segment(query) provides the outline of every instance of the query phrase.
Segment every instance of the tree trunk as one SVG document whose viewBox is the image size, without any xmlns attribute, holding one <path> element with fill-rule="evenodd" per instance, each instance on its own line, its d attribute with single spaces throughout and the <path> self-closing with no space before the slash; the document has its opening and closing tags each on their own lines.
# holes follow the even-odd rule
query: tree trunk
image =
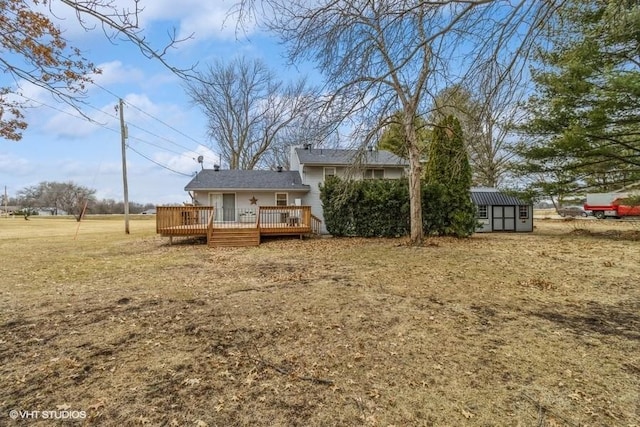
<svg viewBox="0 0 640 427">
<path fill-rule="evenodd" d="M 405 123 L 405 127 L 407 138 L 407 149 L 409 156 L 409 187 L 410 209 L 410 245 L 419 245 L 423 243 L 424 234 L 422 220 L 422 204 L 421 177 L 422 173 L 421 158 L 417 140 L 417 135 L 414 124 L 410 123 L 413 116 L 409 116 L 409 120 Z"/>
</svg>

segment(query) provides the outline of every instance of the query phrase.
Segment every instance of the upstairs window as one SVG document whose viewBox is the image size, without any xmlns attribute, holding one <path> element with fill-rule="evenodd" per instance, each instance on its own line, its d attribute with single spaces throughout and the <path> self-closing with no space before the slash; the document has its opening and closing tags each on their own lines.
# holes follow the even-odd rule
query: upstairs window
<svg viewBox="0 0 640 427">
<path fill-rule="evenodd" d="M 334 167 L 324 167 L 324 179 L 325 181 L 330 178 L 336 176 L 336 168 Z"/>
<path fill-rule="evenodd" d="M 366 169 L 364 172 L 364 178 L 367 179 L 383 179 L 384 177 L 384 169 Z"/>
</svg>

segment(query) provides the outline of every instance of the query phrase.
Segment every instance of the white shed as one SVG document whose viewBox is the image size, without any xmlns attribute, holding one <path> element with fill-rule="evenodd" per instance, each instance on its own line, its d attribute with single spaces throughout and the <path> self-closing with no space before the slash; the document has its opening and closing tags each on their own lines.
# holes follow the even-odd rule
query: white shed
<svg viewBox="0 0 640 427">
<path fill-rule="evenodd" d="M 503 193 L 494 188 L 477 187 L 471 189 L 471 197 L 477 208 L 477 217 L 479 225 L 475 232 L 533 232 L 533 207 L 531 203 L 528 203 L 516 197 Z"/>
</svg>

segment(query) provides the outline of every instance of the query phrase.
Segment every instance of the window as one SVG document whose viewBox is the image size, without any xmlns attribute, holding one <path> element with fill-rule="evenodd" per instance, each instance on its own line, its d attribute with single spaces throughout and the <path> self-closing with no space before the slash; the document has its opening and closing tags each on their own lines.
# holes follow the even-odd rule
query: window
<svg viewBox="0 0 640 427">
<path fill-rule="evenodd" d="M 366 169 L 364 174 L 364 178 L 367 179 L 383 179 L 384 177 L 384 169 Z"/>
<path fill-rule="evenodd" d="M 336 168 L 334 167 L 324 167 L 324 180 L 327 180 L 328 178 L 336 176 Z"/>
<path fill-rule="evenodd" d="M 477 217 L 481 219 L 486 219 L 488 218 L 488 214 L 487 205 L 479 205 L 477 208 Z"/>
<path fill-rule="evenodd" d="M 529 217 L 529 211 L 528 206 L 524 205 L 520 205 L 519 208 L 519 219 L 528 219 Z"/>
<path fill-rule="evenodd" d="M 276 206 L 287 206 L 288 204 L 288 194 L 286 193 L 276 193 Z"/>
</svg>

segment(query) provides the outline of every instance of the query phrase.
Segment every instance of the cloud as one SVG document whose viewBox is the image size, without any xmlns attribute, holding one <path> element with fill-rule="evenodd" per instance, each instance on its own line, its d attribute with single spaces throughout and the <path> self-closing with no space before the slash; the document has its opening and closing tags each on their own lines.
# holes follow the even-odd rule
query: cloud
<svg viewBox="0 0 640 427">
<path fill-rule="evenodd" d="M 27 176 L 33 172 L 36 167 L 26 159 L 8 153 L 4 153 L 0 152 L 0 171 L 4 174 L 18 176 Z"/>
<path fill-rule="evenodd" d="M 229 14 L 232 3 L 219 1 L 183 0 L 177 5 L 175 0 L 144 0 L 139 3 L 141 10 L 137 17 L 129 16 L 130 21 L 137 20 L 137 27 L 142 29 L 142 36 L 162 25 L 163 29 L 162 33 L 166 34 L 166 30 L 173 26 L 177 28 L 177 38 L 182 39 L 194 34 L 196 42 L 211 39 L 229 39 L 235 37 L 237 17 Z M 104 37 L 102 26 L 97 19 L 83 15 L 84 26 L 79 22 L 75 9 L 66 5 L 55 2 L 44 6 L 40 5 L 39 10 L 51 17 L 54 22 L 64 30 L 63 36 L 70 39 L 81 37 L 86 38 Z M 115 0 L 109 2 L 112 9 L 102 9 L 103 14 L 112 14 L 114 9 L 120 13 L 124 11 L 133 11 L 131 0 Z M 246 32 L 252 32 L 255 28 L 249 25 Z M 107 35 L 111 34 L 111 30 L 105 29 Z"/>
<path fill-rule="evenodd" d="M 231 4 L 218 1 L 184 0 L 180 3 L 180 7 L 176 7 L 175 0 L 155 0 L 143 6 L 146 8 L 141 16 L 144 22 L 149 23 L 156 21 L 163 22 L 174 20 L 178 22 L 177 33 L 177 39 L 185 39 L 193 34 L 195 42 L 211 39 L 220 39 L 227 40 L 235 37 L 237 17 L 230 15 Z M 249 27 L 245 31 L 252 32 L 255 28 Z"/>
<path fill-rule="evenodd" d="M 97 65 L 97 68 L 101 70 L 101 74 L 94 74 L 90 76 L 95 83 L 101 86 L 107 86 L 112 84 L 127 83 L 136 83 L 143 82 L 145 79 L 144 72 L 138 68 L 123 65 L 122 61 L 117 60 L 103 63 Z"/>
<path fill-rule="evenodd" d="M 198 156 L 203 156 L 203 163 L 202 167 L 207 168 L 212 168 L 214 164 L 219 164 L 219 155 L 207 147 L 200 145 L 193 151 L 186 151 L 178 155 L 165 152 L 158 152 L 154 154 L 152 158 L 159 163 L 179 172 L 191 175 L 198 171 L 201 167 L 198 161 Z"/>
<path fill-rule="evenodd" d="M 47 134 L 59 138 L 67 138 L 74 139 L 87 137 L 97 132 L 102 132 L 109 129 L 112 133 L 119 133 L 119 125 L 117 117 L 114 110 L 114 104 L 110 104 L 103 107 L 85 111 L 87 117 L 83 117 L 79 111 L 69 106 L 60 109 L 44 124 L 43 129 Z"/>
</svg>

